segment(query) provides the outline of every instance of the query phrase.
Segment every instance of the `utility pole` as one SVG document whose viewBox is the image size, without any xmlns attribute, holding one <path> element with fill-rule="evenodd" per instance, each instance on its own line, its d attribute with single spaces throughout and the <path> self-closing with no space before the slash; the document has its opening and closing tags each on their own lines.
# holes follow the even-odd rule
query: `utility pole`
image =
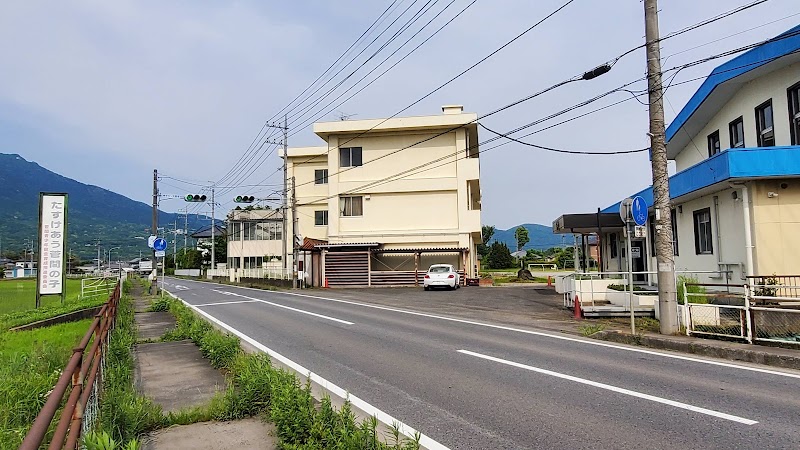
<svg viewBox="0 0 800 450">
<path fill-rule="evenodd" d="M 158 180 L 157 169 L 154 169 L 153 174 L 153 189 L 152 212 L 152 235 L 157 236 L 158 226 L 158 187 L 157 182 Z M 151 294 L 156 294 L 158 289 L 157 284 L 158 279 L 157 260 L 155 256 L 155 249 L 152 250 L 152 278 L 153 282 L 151 285 Z"/>
<path fill-rule="evenodd" d="M 296 281 L 298 278 L 298 272 L 299 268 L 298 263 L 299 252 L 297 235 L 298 229 L 297 203 L 295 185 L 296 185 L 294 175 L 291 179 L 292 185 L 292 232 L 293 254 L 293 275 Z M 302 281 L 298 281 L 297 286 L 302 288 Z"/>
<path fill-rule="evenodd" d="M 674 260 L 668 174 L 665 135 L 665 125 L 663 103 L 663 91 L 660 54 L 660 40 L 658 18 L 657 0 L 644 0 L 646 52 L 647 56 L 647 77 L 648 81 L 651 154 L 656 236 L 655 241 L 657 264 L 657 278 L 659 290 L 660 330 L 661 334 L 674 334 L 679 331 L 676 302 L 676 283 L 674 269 Z"/>
<path fill-rule="evenodd" d="M 288 179 L 288 167 L 287 163 L 288 159 L 288 115 L 284 115 L 283 138 L 283 168 L 284 182 L 283 195 L 284 199 L 283 206 L 283 220 L 282 227 L 283 253 L 282 258 L 284 271 L 288 270 L 287 251 L 287 235 L 288 225 L 287 221 L 288 193 L 287 185 Z"/>
<path fill-rule="evenodd" d="M 212 212 L 211 229 L 211 269 L 215 269 L 215 248 L 216 244 L 215 239 L 215 185 L 212 185 L 211 190 L 211 208 Z"/>
</svg>

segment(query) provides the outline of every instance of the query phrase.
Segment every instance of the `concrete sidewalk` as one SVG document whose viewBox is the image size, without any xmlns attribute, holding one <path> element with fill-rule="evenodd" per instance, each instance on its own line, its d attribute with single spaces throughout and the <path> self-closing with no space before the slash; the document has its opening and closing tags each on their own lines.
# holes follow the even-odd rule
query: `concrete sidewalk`
<svg viewBox="0 0 800 450">
<path fill-rule="evenodd" d="M 140 286 L 132 292 L 135 306 L 135 320 L 139 342 L 134 349 L 135 369 L 135 382 L 137 391 L 161 406 L 165 414 L 207 405 L 218 391 L 226 389 L 225 378 L 221 372 L 213 368 L 208 360 L 204 358 L 198 347 L 190 340 L 160 342 L 159 338 L 177 325 L 174 317 L 168 311 L 156 312 L 147 311 L 153 298 L 146 295 Z M 247 448 L 272 450 L 278 448 L 273 425 L 262 422 L 258 417 L 230 422 L 206 422 L 172 427 L 154 432 L 142 440 L 142 448 L 147 450 L 176 449 L 195 449 L 202 450 Z"/>
</svg>

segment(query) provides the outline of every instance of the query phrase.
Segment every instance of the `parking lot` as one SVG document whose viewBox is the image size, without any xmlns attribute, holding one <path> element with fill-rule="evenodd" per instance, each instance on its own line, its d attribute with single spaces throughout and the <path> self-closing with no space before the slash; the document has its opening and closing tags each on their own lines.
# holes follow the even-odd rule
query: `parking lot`
<svg viewBox="0 0 800 450">
<path fill-rule="evenodd" d="M 379 288 L 314 290 L 314 295 L 336 298 L 395 307 L 474 320 L 500 323 L 519 326 L 531 326 L 561 331 L 576 331 L 578 324 L 572 318 L 570 311 L 563 308 L 561 295 L 544 285 L 527 285 L 523 286 L 485 287 L 466 287 L 456 290 L 439 290 L 425 291 L 421 288 Z"/>
</svg>

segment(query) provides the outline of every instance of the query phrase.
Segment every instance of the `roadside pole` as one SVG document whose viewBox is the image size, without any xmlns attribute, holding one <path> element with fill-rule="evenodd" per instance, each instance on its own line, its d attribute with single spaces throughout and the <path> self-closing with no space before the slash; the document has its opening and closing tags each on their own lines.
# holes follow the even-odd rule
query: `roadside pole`
<svg viewBox="0 0 800 450">
<path fill-rule="evenodd" d="M 153 174 L 153 183 L 152 218 L 152 235 L 157 237 L 158 233 L 157 231 L 158 221 L 158 189 L 157 182 L 158 180 L 157 169 L 154 169 Z M 155 255 L 155 248 L 152 251 L 152 259 L 153 263 L 152 273 L 151 294 L 156 294 L 158 289 L 158 276 L 157 259 Z"/>
<path fill-rule="evenodd" d="M 631 237 L 632 229 L 629 216 L 625 222 L 626 247 L 627 257 L 628 285 L 628 294 L 630 314 L 630 323 L 632 336 L 636 336 L 635 319 L 635 311 L 633 301 L 633 261 Z"/>
<path fill-rule="evenodd" d="M 663 91 L 660 55 L 660 40 L 658 20 L 657 0 L 644 0 L 645 30 L 649 103 L 652 174 L 655 218 L 655 241 L 657 264 L 657 274 L 659 293 L 660 334 L 676 334 L 679 330 L 677 312 L 676 282 L 674 268 L 674 253 L 672 239 L 672 229 L 669 190 L 669 180 L 665 136 L 665 125 L 663 105 Z"/>
</svg>

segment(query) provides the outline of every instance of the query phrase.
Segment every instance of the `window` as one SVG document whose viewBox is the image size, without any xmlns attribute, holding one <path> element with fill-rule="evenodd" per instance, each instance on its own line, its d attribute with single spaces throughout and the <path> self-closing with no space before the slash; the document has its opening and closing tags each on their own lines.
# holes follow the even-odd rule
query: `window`
<svg viewBox="0 0 800 450">
<path fill-rule="evenodd" d="M 677 221 L 677 215 L 675 209 L 671 209 L 670 215 L 671 215 L 672 238 L 673 252 L 674 256 L 678 256 L 678 244 Z M 656 257 L 656 249 L 655 244 L 656 236 L 655 221 L 655 217 L 656 216 L 652 215 L 649 222 L 650 226 L 651 246 L 651 252 L 652 256 Z"/>
<path fill-rule="evenodd" d="M 345 217 L 359 216 L 363 216 L 363 196 L 351 196 L 349 197 L 341 197 L 340 202 L 341 215 Z"/>
<path fill-rule="evenodd" d="M 241 240 L 241 222 L 231 222 L 230 227 L 231 232 L 230 237 L 231 235 L 230 240 L 234 241 L 238 241 Z"/>
<path fill-rule="evenodd" d="M 362 165 L 362 147 L 351 147 L 349 148 L 339 148 L 340 158 L 340 167 L 356 167 Z"/>
<path fill-rule="evenodd" d="M 756 108 L 755 112 L 756 120 L 758 144 L 759 147 L 764 147 L 775 146 L 775 141 L 773 123 L 773 117 L 772 102 L 771 99 Z"/>
<path fill-rule="evenodd" d="M 788 95 L 789 113 L 790 125 L 791 145 L 800 145 L 800 83 L 798 83 L 788 89 Z"/>
<path fill-rule="evenodd" d="M 318 211 L 315 211 L 315 225 L 318 226 L 324 226 L 328 225 L 328 211 L 326 210 L 322 210 Z"/>
<path fill-rule="evenodd" d="M 617 234 L 612 232 L 609 236 L 610 256 L 612 258 L 617 258 L 618 254 L 618 241 Z"/>
<path fill-rule="evenodd" d="M 707 140 L 708 142 L 708 156 L 710 157 L 715 155 L 720 152 L 720 144 L 719 129 L 708 136 Z"/>
<path fill-rule="evenodd" d="M 740 117 L 729 123 L 730 148 L 741 148 L 745 147 L 744 129 L 743 122 L 743 117 Z"/>
<path fill-rule="evenodd" d="M 673 252 L 674 256 L 679 256 L 678 241 L 677 215 L 675 209 L 672 209 L 671 212 L 672 237 L 673 248 Z"/>
<path fill-rule="evenodd" d="M 316 171 L 315 169 L 314 183 L 318 185 L 324 184 L 328 184 L 328 169 L 317 169 Z"/>
<path fill-rule="evenodd" d="M 693 215 L 694 221 L 694 229 L 696 254 L 713 254 L 712 233 L 710 208 L 705 208 L 705 209 L 694 211 Z"/>
</svg>

